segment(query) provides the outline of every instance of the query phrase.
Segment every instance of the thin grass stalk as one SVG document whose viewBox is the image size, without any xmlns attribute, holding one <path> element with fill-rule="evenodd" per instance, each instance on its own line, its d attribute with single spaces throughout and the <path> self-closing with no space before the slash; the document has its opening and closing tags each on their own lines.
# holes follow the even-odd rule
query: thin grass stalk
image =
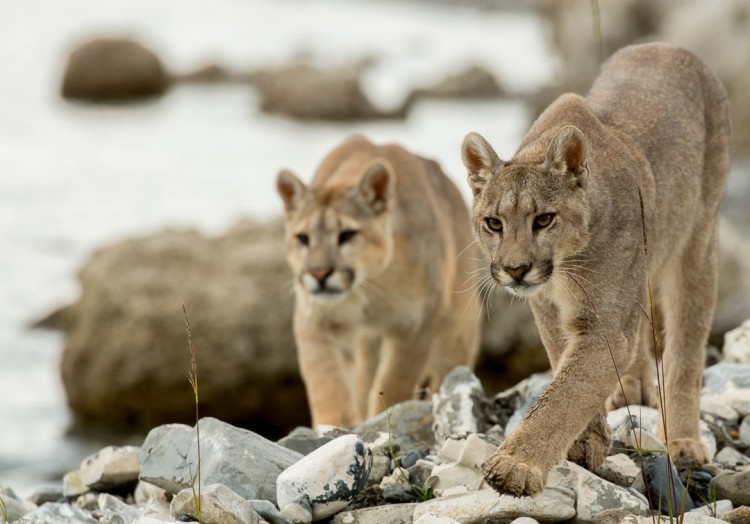
<svg viewBox="0 0 750 524">
<path fill-rule="evenodd" d="M 195 479 L 191 478 L 191 484 L 198 522 L 202 524 L 201 503 L 201 451 L 200 440 L 199 417 L 199 397 L 198 376 L 196 352 L 192 337 L 192 333 L 187 311 L 186 304 L 182 305 L 188 338 L 188 343 L 191 360 L 191 367 L 188 376 L 188 380 L 193 390 L 194 398 L 196 425 L 197 457 L 197 479 L 198 489 L 196 495 L 195 486 Z M 192 477 L 192 470 L 190 473 Z"/>
</svg>

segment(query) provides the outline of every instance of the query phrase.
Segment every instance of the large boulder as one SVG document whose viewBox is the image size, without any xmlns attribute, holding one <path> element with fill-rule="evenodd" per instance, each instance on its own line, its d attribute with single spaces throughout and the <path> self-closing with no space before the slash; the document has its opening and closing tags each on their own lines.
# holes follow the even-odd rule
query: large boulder
<svg viewBox="0 0 750 524">
<path fill-rule="evenodd" d="M 94 39 L 80 46 L 71 53 L 66 66 L 61 88 L 62 96 L 71 99 L 81 99 L 93 101 L 104 101 L 123 100 L 160 95 L 165 92 L 169 85 L 169 78 L 160 60 L 155 53 L 135 41 L 127 39 Z"/>
<path fill-rule="evenodd" d="M 293 426 L 309 423 L 304 389 L 299 376 L 291 327 L 292 298 L 290 273 L 283 258 L 282 224 L 278 221 L 265 224 L 243 222 L 220 237 L 206 237 L 195 231 L 168 231 L 148 237 L 129 240 L 97 251 L 80 271 L 81 298 L 65 313 L 67 337 L 62 358 L 62 377 L 70 407 L 80 420 L 101 422 L 113 426 L 146 429 L 165 422 L 195 422 L 194 394 L 188 381 L 190 357 L 182 304 L 186 304 L 197 358 L 200 413 L 245 426 L 267 435 L 279 435 Z"/>
</svg>

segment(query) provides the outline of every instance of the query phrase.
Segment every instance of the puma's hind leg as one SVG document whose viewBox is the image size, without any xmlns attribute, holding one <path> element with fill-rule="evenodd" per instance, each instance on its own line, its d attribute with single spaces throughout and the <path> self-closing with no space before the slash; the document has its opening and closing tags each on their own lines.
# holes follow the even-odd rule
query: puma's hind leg
<svg viewBox="0 0 750 524">
<path fill-rule="evenodd" d="M 615 390 L 607 399 L 606 408 L 610 411 L 629 405 L 640 405 L 652 407 L 656 407 L 658 402 L 658 395 L 654 379 L 654 336 L 653 329 L 658 329 L 658 323 L 652 324 L 644 315 L 638 335 L 635 340 L 636 348 L 633 361 L 625 372 L 621 372 L 619 382 Z"/>
<path fill-rule="evenodd" d="M 703 464 L 710 460 L 705 446 L 701 443 L 699 431 L 700 409 L 700 397 L 705 359 L 705 350 L 715 309 L 717 289 L 717 238 L 715 226 L 696 231 L 681 257 L 677 259 L 663 272 L 662 279 L 663 283 L 661 296 L 665 323 L 665 350 L 662 358 L 664 371 L 663 394 L 665 406 L 659 406 L 662 410 L 662 420 L 666 420 L 666 428 L 661 425 L 658 436 L 668 444 L 670 454 L 676 463 Z"/>
</svg>

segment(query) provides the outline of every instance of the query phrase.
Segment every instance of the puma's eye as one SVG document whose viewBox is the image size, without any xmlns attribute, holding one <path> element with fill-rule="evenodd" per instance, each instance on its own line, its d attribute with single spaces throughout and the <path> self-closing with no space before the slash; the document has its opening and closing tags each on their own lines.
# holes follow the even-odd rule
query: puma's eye
<svg viewBox="0 0 750 524">
<path fill-rule="evenodd" d="M 547 213 L 539 215 L 535 218 L 534 223 L 534 229 L 536 230 L 543 229 L 549 227 L 552 223 L 555 215 L 552 213 Z"/>
<path fill-rule="evenodd" d="M 308 246 L 309 244 L 309 239 L 308 235 L 303 233 L 300 233 L 295 235 L 295 236 L 299 243 L 303 245 L 304 246 Z"/>
<path fill-rule="evenodd" d="M 489 230 L 498 233 L 502 232 L 503 228 L 501 220 L 494 217 L 486 217 L 485 222 Z"/>
<path fill-rule="evenodd" d="M 339 234 L 338 241 L 339 245 L 345 244 L 351 240 L 357 235 L 358 231 L 354 230 L 344 230 Z"/>
</svg>

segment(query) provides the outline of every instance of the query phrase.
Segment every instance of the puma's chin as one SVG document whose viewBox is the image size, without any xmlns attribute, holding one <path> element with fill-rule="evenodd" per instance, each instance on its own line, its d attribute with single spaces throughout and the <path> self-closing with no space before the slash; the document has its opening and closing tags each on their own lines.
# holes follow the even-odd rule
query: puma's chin
<svg viewBox="0 0 750 524">
<path fill-rule="evenodd" d="M 543 283 L 532 283 L 524 282 L 519 284 L 515 283 L 503 286 L 506 291 L 515 296 L 521 298 L 527 298 L 532 296 L 540 292 L 543 286 Z"/>
<path fill-rule="evenodd" d="M 313 292 L 307 292 L 318 303 L 326 305 L 333 305 L 342 301 L 348 294 L 348 290 L 334 289 L 326 289 L 322 290 L 317 290 Z"/>
</svg>

